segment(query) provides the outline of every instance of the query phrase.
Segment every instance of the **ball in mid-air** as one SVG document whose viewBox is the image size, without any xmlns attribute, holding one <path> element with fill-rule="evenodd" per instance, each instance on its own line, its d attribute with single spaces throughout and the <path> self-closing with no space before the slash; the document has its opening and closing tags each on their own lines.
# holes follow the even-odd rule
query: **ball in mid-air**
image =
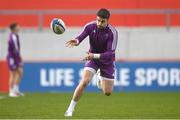
<svg viewBox="0 0 180 120">
<path fill-rule="evenodd" d="M 52 29 L 54 33 L 59 34 L 63 34 L 65 31 L 65 24 L 63 20 L 58 18 L 54 18 L 51 22 L 50 27 L 51 25 L 51 29 Z"/>
</svg>

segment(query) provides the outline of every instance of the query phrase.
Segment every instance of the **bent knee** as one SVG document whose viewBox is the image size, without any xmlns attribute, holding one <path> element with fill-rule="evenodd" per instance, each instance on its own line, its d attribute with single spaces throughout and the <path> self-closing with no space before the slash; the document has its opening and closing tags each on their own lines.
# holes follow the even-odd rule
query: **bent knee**
<svg viewBox="0 0 180 120">
<path fill-rule="evenodd" d="M 109 92 L 103 93 L 107 96 L 110 96 L 112 94 Z"/>
<path fill-rule="evenodd" d="M 112 91 L 106 91 L 105 90 L 104 95 L 109 96 L 112 94 Z"/>
</svg>

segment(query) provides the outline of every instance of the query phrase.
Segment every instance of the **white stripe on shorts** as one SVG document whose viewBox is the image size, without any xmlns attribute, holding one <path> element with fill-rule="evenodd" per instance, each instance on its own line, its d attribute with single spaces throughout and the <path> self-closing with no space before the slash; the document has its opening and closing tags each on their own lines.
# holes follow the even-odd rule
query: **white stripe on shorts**
<svg viewBox="0 0 180 120">
<path fill-rule="evenodd" d="M 96 74 L 96 70 L 93 68 L 89 67 L 85 67 L 84 70 L 87 70 L 93 73 L 94 74 Z"/>
<path fill-rule="evenodd" d="M 100 76 L 100 79 L 103 80 L 107 80 L 114 81 L 114 79 L 105 77 Z"/>
</svg>

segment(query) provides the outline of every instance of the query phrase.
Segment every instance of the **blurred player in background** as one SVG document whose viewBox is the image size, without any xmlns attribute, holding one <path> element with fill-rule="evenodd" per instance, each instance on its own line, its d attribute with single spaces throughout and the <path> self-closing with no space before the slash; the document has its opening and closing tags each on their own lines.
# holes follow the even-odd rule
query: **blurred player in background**
<svg viewBox="0 0 180 120">
<path fill-rule="evenodd" d="M 11 32 L 9 36 L 8 43 L 8 50 L 7 61 L 10 72 L 9 87 L 9 95 L 10 97 L 14 97 L 23 96 L 23 92 L 22 94 L 19 90 L 19 85 L 22 77 L 23 71 L 22 64 L 22 60 L 20 52 L 20 45 L 19 36 L 18 34 L 20 30 L 20 26 L 16 23 L 14 23 L 10 25 L 10 28 Z"/>
<path fill-rule="evenodd" d="M 96 73 L 99 68 L 100 72 L 100 76 L 97 82 L 97 86 L 102 89 L 104 94 L 108 96 L 112 94 L 114 82 L 115 62 L 115 50 L 117 45 L 118 35 L 117 31 L 114 27 L 107 23 L 110 17 L 110 12 L 106 9 L 101 9 L 97 12 L 97 16 L 96 21 L 91 22 L 85 25 L 83 32 L 77 37 L 75 39 L 71 40 L 66 43 L 68 47 L 72 47 L 77 46 L 88 36 L 89 36 L 89 40 L 90 46 L 89 52 L 87 52 L 87 54 L 84 58 L 84 60 L 88 62 L 85 63 L 84 73 L 82 79 L 79 84 L 76 88 L 73 97 L 69 106 L 66 112 L 65 111 L 65 116 L 72 116 L 75 107 L 80 98 L 83 93 L 84 90 L 93 77 Z"/>
</svg>

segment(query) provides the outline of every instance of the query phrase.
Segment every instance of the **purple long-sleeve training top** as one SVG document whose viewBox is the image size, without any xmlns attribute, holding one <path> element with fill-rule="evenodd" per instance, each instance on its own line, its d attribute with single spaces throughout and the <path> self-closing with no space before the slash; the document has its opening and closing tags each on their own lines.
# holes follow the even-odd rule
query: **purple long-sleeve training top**
<svg viewBox="0 0 180 120">
<path fill-rule="evenodd" d="M 21 61 L 20 48 L 19 36 L 16 34 L 12 33 L 9 35 L 8 44 L 8 57 L 14 58 L 17 62 L 20 61 Z"/>
<path fill-rule="evenodd" d="M 89 36 L 89 40 L 90 46 L 89 52 L 93 53 L 100 54 L 100 61 L 106 62 L 115 61 L 115 51 L 117 46 L 118 38 L 118 33 L 116 29 L 112 26 L 109 24 L 103 29 L 99 29 L 96 24 L 96 21 L 93 21 L 85 25 L 84 29 L 81 34 L 77 37 L 75 38 L 77 39 L 79 43 L 83 41 L 87 36 Z"/>
</svg>

